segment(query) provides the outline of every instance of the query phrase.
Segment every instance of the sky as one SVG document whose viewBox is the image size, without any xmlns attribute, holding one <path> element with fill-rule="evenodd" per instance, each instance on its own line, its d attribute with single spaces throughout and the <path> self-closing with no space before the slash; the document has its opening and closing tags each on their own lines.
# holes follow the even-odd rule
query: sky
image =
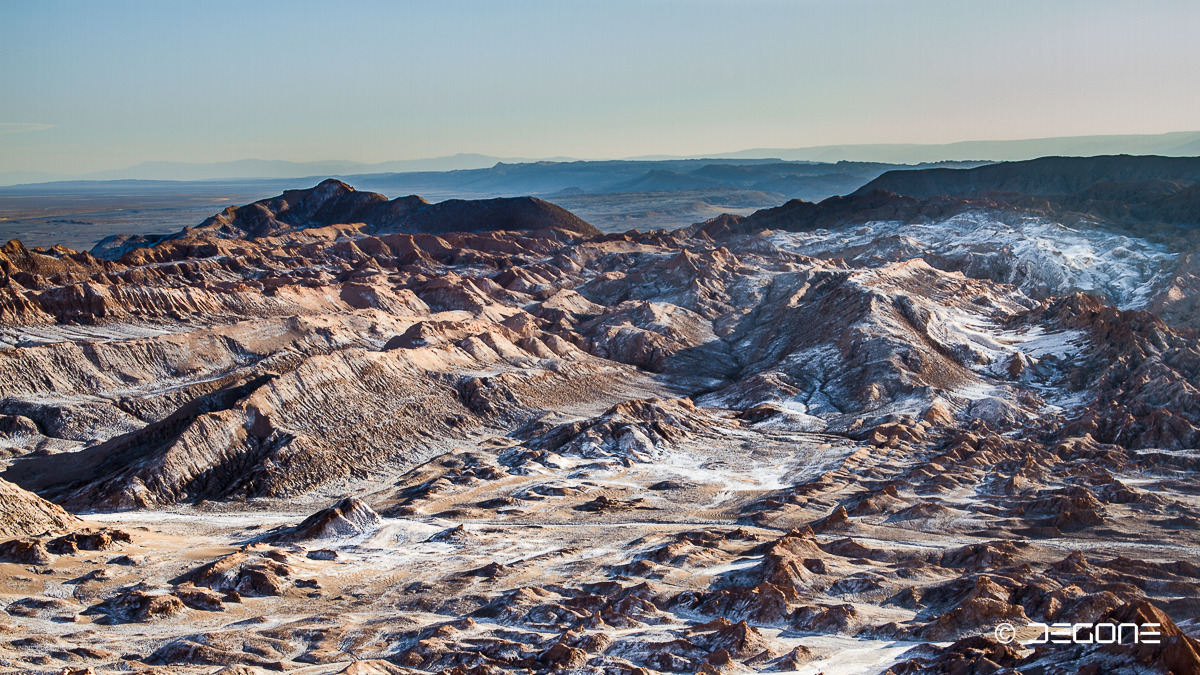
<svg viewBox="0 0 1200 675">
<path fill-rule="evenodd" d="M 649 155 L 682 155 L 851 143 L 928 143 L 1104 134 L 1149 134 L 1200 129 L 1200 1 L 1175 1 L 771 0 L 688 1 L 618 0 L 367 2 L 32 2 L 0 0 L 0 171 L 88 172 L 125 167 L 144 161 L 216 162 L 243 159 L 388 161 L 476 153 L 505 157 L 615 158 Z"/>
</svg>

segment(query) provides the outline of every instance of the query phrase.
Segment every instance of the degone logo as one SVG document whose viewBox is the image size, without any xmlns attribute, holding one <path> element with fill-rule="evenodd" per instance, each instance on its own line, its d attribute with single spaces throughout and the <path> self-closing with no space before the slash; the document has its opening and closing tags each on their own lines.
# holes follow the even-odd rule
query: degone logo
<svg viewBox="0 0 1200 675">
<path fill-rule="evenodd" d="M 1035 622 L 1019 628 L 1009 623 L 1002 623 L 995 627 L 994 634 L 997 640 L 1005 645 L 1014 642 L 1022 646 L 1048 644 L 1123 644 L 1128 643 L 1159 644 L 1161 635 L 1157 629 L 1162 625 L 1158 623 L 1135 624 L 1131 623 L 1063 623 L 1047 624 Z"/>
</svg>

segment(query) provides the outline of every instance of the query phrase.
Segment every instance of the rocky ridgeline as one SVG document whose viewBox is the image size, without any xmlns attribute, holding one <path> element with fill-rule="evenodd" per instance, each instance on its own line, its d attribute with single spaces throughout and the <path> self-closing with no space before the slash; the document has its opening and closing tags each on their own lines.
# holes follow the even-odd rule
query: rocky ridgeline
<svg viewBox="0 0 1200 675">
<path fill-rule="evenodd" d="M 108 241 L 91 254 L 7 244 L 0 255 L 0 440 L 5 612 L 16 625 L 0 622 L 0 667 L 28 673 L 71 669 L 238 673 L 309 668 L 315 673 L 732 672 L 840 668 L 844 652 L 866 646 L 894 650 L 878 667 L 894 672 L 1179 673 L 1196 671 L 1200 581 L 1195 445 L 1200 437 L 1200 350 L 1180 311 L 1192 302 L 1185 254 L 1154 275 L 1142 309 L 1121 309 L 1078 286 L 1072 260 L 1037 272 L 1059 285 L 1022 284 L 1010 241 L 976 242 L 954 262 L 924 245 L 944 219 L 991 213 L 1011 207 L 976 197 L 904 198 L 872 191 L 816 205 L 793 203 L 746 218 L 724 217 L 685 231 L 601 235 L 569 214 L 538 200 L 427 203 L 414 197 L 391 200 L 331 182 L 225 212 L 174 237 Z M 991 638 L 998 622 L 1161 622 L 1162 644 L 1023 649 Z M 924 240 L 838 229 L 880 218 L 924 224 Z M 145 528 L 112 530 L 82 522 L 70 513 L 114 512 Z M 154 629 L 130 638 L 129 623 Z"/>
</svg>

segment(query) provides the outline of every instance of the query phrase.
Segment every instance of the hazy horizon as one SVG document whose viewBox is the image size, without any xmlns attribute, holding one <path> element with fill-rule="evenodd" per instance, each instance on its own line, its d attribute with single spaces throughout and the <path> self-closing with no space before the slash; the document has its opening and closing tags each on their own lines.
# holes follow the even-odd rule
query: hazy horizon
<svg viewBox="0 0 1200 675">
<path fill-rule="evenodd" d="M 831 163 L 841 161 L 910 165 L 963 161 L 1013 161 L 1047 156 L 1144 155 L 1186 156 L 1200 155 L 1200 130 L 1156 135 L 1093 136 L 997 141 L 969 141 L 947 144 L 873 144 L 817 146 L 806 148 L 765 148 L 687 156 L 659 156 L 586 158 L 556 157 L 532 158 L 495 157 L 476 153 L 461 153 L 449 156 L 404 160 L 395 160 L 371 164 L 337 159 L 309 162 L 249 158 L 209 163 L 168 162 L 144 162 L 123 168 L 80 174 L 62 174 L 18 171 L 0 172 L 0 186 L 73 180 L 153 180 L 186 181 L 364 175 L 380 173 L 429 172 L 491 168 L 498 163 L 617 161 L 644 161 L 700 159 L 735 162 L 768 159 L 796 162 Z"/>
<path fill-rule="evenodd" d="M 73 174 L 119 169 L 153 161 L 204 163 L 256 158 L 297 162 L 332 160 L 372 163 L 455 156 L 599 158 L 718 155 L 754 149 L 883 144 L 927 144 L 1083 136 L 1157 134 L 1192 129 L 1200 115 L 1200 91 L 1178 84 L 1200 79 L 1200 46 L 1189 34 L 1200 21 L 1200 5 L 1179 2 L 995 3 L 926 1 L 864 2 L 457 3 L 453 4 L 369 3 L 335 9 L 313 3 L 168 5 L 133 2 L 0 5 L 0 170 Z"/>
</svg>

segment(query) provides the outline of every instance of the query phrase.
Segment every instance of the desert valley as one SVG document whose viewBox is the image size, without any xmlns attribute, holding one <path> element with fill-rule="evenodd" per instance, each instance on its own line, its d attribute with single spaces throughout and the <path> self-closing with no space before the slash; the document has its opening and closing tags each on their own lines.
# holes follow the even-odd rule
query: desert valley
<svg viewBox="0 0 1200 675">
<path fill-rule="evenodd" d="M 886 172 L 847 195 L 722 215 L 679 229 L 604 231 L 550 201 L 529 197 L 437 201 L 386 197 L 333 180 L 225 211 L 176 233 L 110 236 L 89 251 L 9 242 L 0 251 L 0 672 L 23 673 L 622 673 L 1200 673 L 1200 314 L 1200 159 L 1102 156 Z M 1104 623 L 1160 624 L 1158 643 L 1020 644 L 996 639 L 997 625 Z"/>
</svg>

